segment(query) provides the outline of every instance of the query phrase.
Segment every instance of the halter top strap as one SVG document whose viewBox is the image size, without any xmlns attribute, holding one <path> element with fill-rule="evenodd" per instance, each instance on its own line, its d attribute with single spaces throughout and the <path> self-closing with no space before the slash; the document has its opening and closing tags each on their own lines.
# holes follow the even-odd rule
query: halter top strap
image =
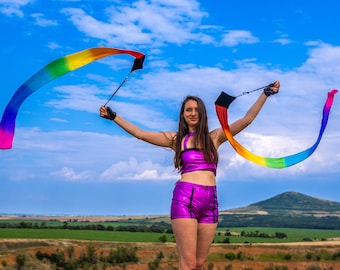
<svg viewBox="0 0 340 270">
<path fill-rule="evenodd" d="M 183 144 L 184 151 L 185 150 L 187 149 L 187 143 L 190 137 L 194 135 L 194 132 L 187 132 L 189 133 L 185 136 Z"/>
</svg>

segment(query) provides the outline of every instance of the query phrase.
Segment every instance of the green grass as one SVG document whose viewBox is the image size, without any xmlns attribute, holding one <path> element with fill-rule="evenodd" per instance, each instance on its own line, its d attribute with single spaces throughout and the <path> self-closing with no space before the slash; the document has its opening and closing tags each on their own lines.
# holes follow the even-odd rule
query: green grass
<svg viewBox="0 0 340 270">
<path fill-rule="evenodd" d="M 287 238 L 282 239 L 272 238 L 247 237 L 233 236 L 224 236 L 223 234 L 227 229 L 218 228 L 218 232 L 221 232 L 222 236 L 216 236 L 215 242 L 220 242 L 224 240 L 222 239 L 229 238 L 231 243 L 243 243 L 247 242 L 252 243 L 277 243 L 298 242 L 305 241 L 305 239 L 310 239 L 313 241 L 321 241 L 330 238 L 340 237 L 340 230 L 330 230 L 308 229 L 282 228 L 228 228 L 229 232 L 234 232 L 241 233 L 242 231 L 249 232 L 258 232 L 267 234 L 272 235 L 276 232 L 281 232 L 286 234 Z"/>
<path fill-rule="evenodd" d="M 127 232 L 106 231 L 84 230 L 74 230 L 52 229 L 0 229 L 0 238 L 18 238 L 41 239 L 65 239 L 82 240 L 105 241 L 128 242 L 160 242 L 159 237 L 164 234 L 157 233 Z M 168 241 L 172 241 L 172 235 L 167 235 Z"/>
<path fill-rule="evenodd" d="M 11 225 L 23 223 L 30 223 L 32 228 L 19 229 L 9 228 L 0 228 L 0 238 L 25 238 L 48 239 L 64 239 L 87 240 L 109 241 L 126 242 L 159 242 L 159 237 L 164 234 L 160 233 L 146 232 L 132 232 L 92 230 L 80 230 L 62 229 L 64 222 L 56 220 L 50 220 L 46 221 L 40 220 L 27 220 L 23 221 L 13 220 L 1 220 L 0 224 L 7 224 Z M 274 243 L 297 242 L 306 241 L 307 238 L 311 241 L 318 241 L 330 238 L 340 237 L 340 230 L 299 229 L 287 228 L 259 228 L 254 227 L 244 228 L 218 228 L 217 232 L 221 234 L 215 236 L 215 243 L 222 243 L 227 237 L 231 243 Z M 114 228 L 118 226 L 143 226 L 158 225 L 150 219 L 136 219 L 116 221 L 105 221 L 105 217 L 102 222 L 92 222 L 86 221 L 82 222 L 74 220 L 67 222 L 68 226 L 83 226 L 100 224 L 106 227 L 111 226 Z M 277 232 L 284 233 L 289 237 L 283 239 L 273 238 L 248 237 L 232 236 L 225 236 L 224 234 L 227 230 L 233 233 L 250 232 L 256 232 L 273 235 Z M 173 242 L 173 236 L 170 234 L 165 234 L 168 242 Z M 45 226 L 49 228 L 40 228 Z"/>
<path fill-rule="evenodd" d="M 159 242 L 159 237 L 164 234 L 160 233 L 138 232 L 103 231 L 89 230 L 75 230 L 53 229 L 12 229 L 2 228 L 0 231 L 0 238 L 20 238 L 43 239 L 63 239 L 86 240 L 108 241 L 127 242 Z M 229 232 L 242 232 L 240 231 L 253 232 L 258 231 L 262 233 L 273 234 L 276 232 L 283 232 L 289 237 L 285 239 L 249 237 L 231 236 L 228 237 L 223 235 L 223 233 L 227 230 L 220 229 L 218 230 L 222 235 L 215 237 L 215 243 L 222 242 L 226 237 L 230 239 L 230 243 L 275 243 L 296 242 L 300 242 L 304 240 L 304 238 L 308 238 L 314 241 L 317 240 L 319 241 L 335 237 L 340 237 L 340 230 L 323 230 L 276 228 L 229 228 Z M 170 234 L 165 234 L 168 242 L 172 242 L 174 237 Z"/>
</svg>

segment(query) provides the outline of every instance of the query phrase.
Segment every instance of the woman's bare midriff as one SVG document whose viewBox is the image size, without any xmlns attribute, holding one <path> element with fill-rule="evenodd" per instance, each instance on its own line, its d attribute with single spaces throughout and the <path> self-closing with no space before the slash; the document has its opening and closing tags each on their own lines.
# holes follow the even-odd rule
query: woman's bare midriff
<svg viewBox="0 0 340 270">
<path fill-rule="evenodd" d="M 208 186 L 215 186 L 216 184 L 216 179 L 215 175 L 211 171 L 199 170 L 200 171 L 195 171 L 182 174 L 180 181 L 193 183 L 196 184 Z"/>
</svg>

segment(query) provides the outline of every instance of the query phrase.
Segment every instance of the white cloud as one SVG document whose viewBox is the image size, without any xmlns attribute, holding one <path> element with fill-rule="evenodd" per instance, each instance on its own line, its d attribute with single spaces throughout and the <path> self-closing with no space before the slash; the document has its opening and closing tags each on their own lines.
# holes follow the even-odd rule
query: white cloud
<svg viewBox="0 0 340 270">
<path fill-rule="evenodd" d="M 289 39 L 287 38 L 279 38 L 277 39 L 276 39 L 272 42 L 277 43 L 278 43 L 282 45 L 292 44 L 291 43 L 293 42 Z"/>
<path fill-rule="evenodd" d="M 221 46 L 233 47 L 239 44 L 251 44 L 258 43 L 259 41 L 259 39 L 257 37 L 253 36 L 251 32 L 243 30 L 230 30 L 223 34 L 222 39 L 220 43 Z"/>
<path fill-rule="evenodd" d="M 133 138 L 124 136 L 112 136 L 103 134 L 77 131 L 58 131 L 44 132 L 37 128 L 31 129 L 26 129 L 18 128 L 16 134 L 16 139 L 13 149 L 0 152 L 5 157 L 4 162 L 14 165 L 13 159 L 17 160 L 15 167 L 11 169 L 11 165 L 7 166 L 7 169 L 2 176 L 17 180 L 27 180 L 37 178 L 38 174 L 50 175 L 50 180 L 61 181 L 113 181 L 121 179 L 130 180 L 166 180 L 178 178 L 178 174 L 173 170 L 172 159 L 173 155 L 172 151 L 159 148 Z M 28 158 L 31 162 L 22 162 Z M 119 128 L 112 124 L 113 129 Z M 145 157 L 151 159 L 145 161 Z M 104 119 L 102 124 L 106 124 Z M 26 170 L 29 166 L 30 171 Z"/>
<path fill-rule="evenodd" d="M 305 72 L 310 72 L 314 74 L 312 75 L 318 74 L 318 76 L 328 81 L 329 82 L 338 83 L 338 77 L 340 73 L 340 68 L 338 64 L 340 60 L 340 46 L 333 46 L 328 44 L 322 43 L 318 43 L 316 47 L 312 47 L 309 51 L 309 57 L 306 62 L 302 65 L 301 70 Z"/>
<path fill-rule="evenodd" d="M 213 41 L 212 37 L 203 33 L 200 25 L 202 20 L 207 14 L 199 9 L 199 4 L 195 1 L 174 1 L 170 2 L 152 1 L 136 1 L 130 5 L 112 6 L 107 8 L 106 12 L 108 19 L 107 21 L 101 21 L 79 8 L 64 8 L 63 12 L 79 30 L 89 37 L 105 40 L 109 44 L 113 44 L 116 46 L 122 44 L 135 45 L 147 45 L 153 47 L 160 46 L 165 43 L 183 44 L 192 41 L 196 41 L 204 43 L 210 43 Z"/>
<path fill-rule="evenodd" d="M 60 122 L 64 122 L 62 123 L 70 122 L 68 120 L 59 118 L 50 118 L 51 121 Z"/>
<path fill-rule="evenodd" d="M 0 12 L 8 16 L 12 16 L 22 17 L 24 16 L 24 12 L 20 9 L 23 7 L 29 4 L 34 2 L 34 0 L 0 0 Z"/>
<path fill-rule="evenodd" d="M 48 42 L 47 47 L 53 50 L 58 49 L 62 48 L 60 47 L 62 46 L 55 42 Z"/>
<path fill-rule="evenodd" d="M 151 180 L 155 181 L 162 180 L 175 180 L 179 178 L 178 173 L 174 170 L 172 162 L 173 155 L 172 151 L 153 146 L 128 136 L 112 135 L 75 131 L 51 132 L 44 132 L 39 129 L 25 129 L 19 128 L 16 132 L 16 138 L 13 149 L 1 152 L 3 164 L 7 169 L 3 176 L 15 180 L 27 180 L 37 178 L 38 174 L 50 175 L 50 180 L 61 181 L 102 181 L 106 182 L 131 180 L 132 181 Z M 326 133 L 319 147 L 311 157 L 299 164 L 285 169 L 269 169 L 255 164 L 239 156 L 227 142 L 220 150 L 220 161 L 218 169 L 218 179 L 228 180 L 228 176 L 232 175 L 234 180 L 237 179 L 250 181 L 261 176 L 265 178 L 281 175 L 283 177 L 308 173 L 312 174 L 324 171 L 336 173 L 339 169 L 339 153 L 337 145 L 339 141 L 339 134 Z M 272 130 L 270 135 L 265 135 L 263 130 L 257 133 L 245 132 L 237 135 L 237 140 L 248 149 L 258 155 L 269 157 L 279 157 L 297 153 L 306 149 L 314 142 L 316 134 L 310 132 L 298 134 L 295 129 L 290 129 L 290 133 L 285 135 L 277 135 L 278 130 Z M 107 132 L 115 134 L 120 128 L 110 124 L 104 121 L 96 123 L 105 125 Z M 29 157 L 30 163 L 22 162 Z M 11 168 L 11 164 L 15 164 L 15 168 Z M 13 163 L 13 158 L 18 161 Z"/>
<path fill-rule="evenodd" d="M 112 165 L 102 173 L 100 179 L 103 181 L 108 181 L 131 180 L 171 180 L 178 179 L 178 174 L 174 170 L 172 166 L 163 167 L 159 164 L 153 162 L 149 160 L 147 161 L 139 162 L 134 158 L 130 158 L 128 161 L 120 162 Z"/>
<path fill-rule="evenodd" d="M 70 108 L 76 110 L 91 112 L 98 112 L 99 108 L 98 107 L 101 101 L 96 95 L 102 92 L 99 88 L 93 85 L 85 85 L 62 85 L 55 88 L 55 91 L 60 94 L 56 98 L 51 100 L 47 102 L 47 105 L 54 106 L 55 108 L 62 109 Z"/>
<path fill-rule="evenodd" d="M 35 19 L 35 24 L 39 26 L 45 27 L 50 26 L 57 26 L 58 24 L 58 22 L 56 20 L 46 19 L 42 13 L 35 13 L 30 15 Z"/>
<path fill-rule="evenodd" d="M 52 172 L 51 175 L 52 176 L 56 178 L 61 179 L 65 181 L 84 181 L 93 180 L 94 178 L 94 174 L 88 171 L 77 173 L 74 170 L 74 169 L 68 167 L 64 167 L 58 171 Z"/>
<path fill-rule="evenodd" d="M 96 87 L 98 86 L 90 85 L 67 85 L 55 87 L 55 90 L 60 93 L 57 99 L 53 99 L 47 102 L 46 104 L 60 110 L 70 109 L 80 111 L 82 111 L 99 114 L 99 106 L 106 103 L 107 99 L 100 98 L 98 95 L 102 91 Z M 149 128 L 154 129 L 161 130 L 176 126 L 176 123 L 168 116 L 150 106 L 145 106 L 145 104 L 139 104 L 133 103 L 135 95 L 131 98 L 132 102 L 122 102 L 111 101 L 108 105 L 118 112 L 118 113 L 123 112 L 125 117 L 137 123 L 140 123 Z M 110 88 L 106 96 L 108 97 L 112 92 L 112 88 Z M 125 93 L 129 91 L 124 88 Z M 136 119 L 136 112 L 138 112 L 138 116 Z M 158 119 L 164 119 L 161 121 Z"/>
<path fill-rule="evenodd" d="M 256 164 L 251 161 L 244 158 L 237 154 L 233 148 L 227 144 L 220 149 L 220 160 L 219 165 L 218 178 L 227 180 L 229 175 L 233 175 L 234 180 L 239 179 L 251 181 L 252 177 L 255 179 L 261 176 L 267 178 L 271 176 L 276 177 L 280 175 L 286 177 L 293 175 L 320 173 L 320 171 L 335 172 L 339 171 L 338 166 L 339 161 L 335 158 L 338 154 L 334 148 L 335 138 L 339 138 L 339 136 L 328 136 L 324 138 L 325 144 L 321 143 L 314 153 L 308 158 L 302 162 L 288 168 L 276 169 L 270 169 Z M 309 134 L 306 139 L 306 133 L 298 135 L 293 129 L 291 133 L 284 136 L 268 136 L 245 132 L 236 136 L 240 144 L 254 154 L 263 157 L 272 157 L 276 158 L 289 156 L 303 151 L 310 147 L 315 142 L 313 141 L 317 136 L 317 134 Z"/>
</svg>

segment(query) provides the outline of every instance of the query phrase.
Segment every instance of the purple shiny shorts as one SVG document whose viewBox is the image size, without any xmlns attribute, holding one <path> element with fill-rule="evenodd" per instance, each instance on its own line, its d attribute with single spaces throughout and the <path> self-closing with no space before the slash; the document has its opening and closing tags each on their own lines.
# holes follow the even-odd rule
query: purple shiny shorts
<svg viewBox="0 0 340 270">
<path fill-rule="evenodd" d="M 190 218 L 197 219 L 198 223 L 217 223 L 218 219 L 218 204 L 216 186 L 207 186 L 185 182 L 178 181 L 175 186 L 173 191 L 173 195 L 171 207 L 171 219 L 184 218 Z"/>
</svg>

